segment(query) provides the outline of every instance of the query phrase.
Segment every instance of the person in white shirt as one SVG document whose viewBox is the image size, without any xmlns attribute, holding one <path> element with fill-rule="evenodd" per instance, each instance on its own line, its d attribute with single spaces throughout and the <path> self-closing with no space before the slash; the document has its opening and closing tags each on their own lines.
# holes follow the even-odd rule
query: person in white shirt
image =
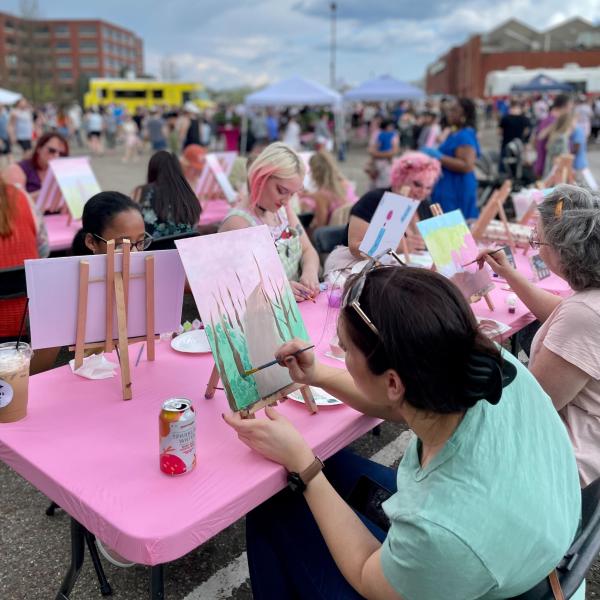
<svg viewBox="0 0 600 600">
<path fill-rule="evenodd" d="M 295 114 L 291 113 L 290 117 L 283 136 L 283 143 L 290 147 L 295 151 L 299 151 L 301 148 L 300 133 L 301 135 L 301 128 L 296 119 Z"/>
</svg>

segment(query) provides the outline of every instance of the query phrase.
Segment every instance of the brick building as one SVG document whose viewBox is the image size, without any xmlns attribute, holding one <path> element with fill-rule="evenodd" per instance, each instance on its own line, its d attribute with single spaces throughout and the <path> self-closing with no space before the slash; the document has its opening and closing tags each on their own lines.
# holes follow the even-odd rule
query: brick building
<svg viewBox="0 0 600 600">
<path fill-rule="evenodd" d="M 141 76 L 144 69 L 142 40 L 132 32 L 119 26 L 99 20 L 65 20 L 25 19 L 0 12 L 0 79 L 3 87 L 20 91 L 34 100 L 42 98 L 50 89 L 58 97 L 75 97 L 81 94 L 87 86 L 88 79 L 94 77 L 119 77 L 127 70 Z"/>
<path fill-rule="evenodd" d="M 457 96 L 483 97 L 486 77 L 489 72 L 519 66 L 529 69 L 544 67 L 560 68 L 568 64 L 577 64 L 582 67 L 596 67 L 600 65 L 600 26 L 596 26 L 580 18 L 574 18 L 545 31 L 538 31 L 513 18 L 486 34 L 478 34 L 471 37 L 461 46 L 454 47 L 426 68 L 426 93 L 431 94 L 449 94 Z"/>
</svg>

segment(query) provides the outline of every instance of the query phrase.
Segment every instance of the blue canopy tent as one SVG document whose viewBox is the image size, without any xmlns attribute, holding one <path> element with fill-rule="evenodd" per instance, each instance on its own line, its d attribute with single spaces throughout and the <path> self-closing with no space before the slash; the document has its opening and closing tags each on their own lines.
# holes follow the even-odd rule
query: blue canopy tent
<svg viewBox="0 0 600 600">
<path fill-rule="evenodd" d="M 546 92 L 570 92 L 575 90 L 570 84 L 556 80 L 544 74 L 538 75 L 528 82 L 523 84 L 518 84 L 511 87 L 511 93 L 523 93 Z"/>
<path fill-rule="evenodd" d="M 399 81 L 388 75 L 384 75 L 377 78 L 370 80 L 364 82 L 355 88 L 350 90 L 344 94 L 344 100 L 348 102 L 356 101 L 373 102 L 398 101 L 401 100 L 419 100 L 424 98 L 425 94 L 423 90 L 410 84 Z"/>
</svg>

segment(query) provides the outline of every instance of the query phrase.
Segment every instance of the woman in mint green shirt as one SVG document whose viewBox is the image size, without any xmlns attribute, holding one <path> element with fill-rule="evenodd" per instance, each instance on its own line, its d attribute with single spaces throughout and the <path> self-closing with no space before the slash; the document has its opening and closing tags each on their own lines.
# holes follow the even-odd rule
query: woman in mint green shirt
<svg viewBox="0 0 600 600">
<path fill-rule="evenodd" d="M 329 459 L 323 473 L 311 449 L 291 423 L 272 407 L 266 410 L 267 419 L 241 420 L 237 414 L 224 417 L 248 446 L 288 469 L 293 488 L 304 490 L 303 496 L 287 489 L 251 512 L 247 519 L 248 557 L 254 598 L 349 598 L 424 600 L 508 599 L 526 591 L 553 571 L 575 537 L 582 509 L 576 464 L 567 433 L 549 399 L 530 373 L 508 353 L 502 353 L 478 331 L 474 315 L 458 289 L 440 274 L 402 267 L 369 266 L 348 285 L 338 323 L 339 340 L 346 353 L 346 371 L 319 364 L 310 352 L 292 355 L 304 342 L 289 342 L 276 355 L 297 382 L 321 387 L 362 413 L 408 425 L 416 435 L 409 445 L 390 486 L 393 495 L 381 505 L 390 524 L 374 525 L 374 516 L 357 513 L 345 502 L 353 483 L 366 471 L 379 482 L 392 480 L 393 471 L 343 454 Z"/>
</svg>

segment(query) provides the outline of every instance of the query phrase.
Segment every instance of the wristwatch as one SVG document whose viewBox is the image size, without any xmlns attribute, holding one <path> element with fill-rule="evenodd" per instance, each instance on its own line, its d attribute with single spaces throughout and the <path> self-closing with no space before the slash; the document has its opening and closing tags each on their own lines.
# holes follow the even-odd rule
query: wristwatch
<svg viewBox="0 0 600 600">
<path fill-rule="evenodd" d="M 314 461 L 306 469 L 299 473 L 297 472 L 288 472 L 287 479 L 289 488 L 295 493 L 300 494 L 304 493 L 309 482 L 324 468 L 324 464 L 320 458 L 315 456 Z"/>
</svg>

